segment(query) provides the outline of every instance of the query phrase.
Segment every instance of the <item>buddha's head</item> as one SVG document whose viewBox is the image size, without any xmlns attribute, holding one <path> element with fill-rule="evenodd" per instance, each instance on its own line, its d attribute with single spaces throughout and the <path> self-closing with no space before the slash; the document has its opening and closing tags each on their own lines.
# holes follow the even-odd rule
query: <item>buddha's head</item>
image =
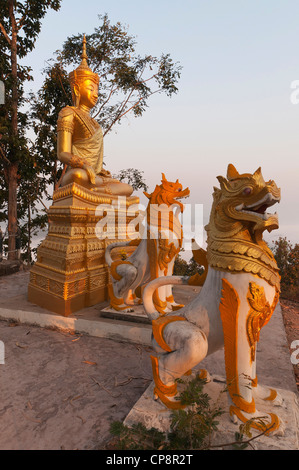
<svg viewBox="0 0 299 470">
<path fill-rule="evenodd" d="M 83 44 L 82 61 L 78 68 L 73 71 L 69 74 L 70 86 L 71 84 L 72 97 L 74 105 L 78 107 L 81 104 L 89 108 L 93 108 L 96 103 L 98 98 L 99 76 L 95 73 L 89 68 L 87 60 L 86 47 L 86 39 L 84 35 Z"/>
</svg>

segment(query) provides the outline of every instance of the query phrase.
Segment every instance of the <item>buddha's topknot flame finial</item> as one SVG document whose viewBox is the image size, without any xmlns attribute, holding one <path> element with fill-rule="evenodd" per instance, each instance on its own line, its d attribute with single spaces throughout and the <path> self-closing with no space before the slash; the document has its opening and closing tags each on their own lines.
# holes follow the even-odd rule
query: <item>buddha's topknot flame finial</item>
<svg viewBox="0 0 299 470">
<path fill-rule="evenodd" d="M 88 59 L 86 49 L 86 37 L 84 33 L 83 40 L 83 45 L 80 65 L 74 71 L 70 72 L 69 77 L 70 82 L 72 89 L 76 82 L 77 84 L 83 82 L 83 81 L 88 79 L 93 80 L 98 86 L 99 82 L 99 75 L 93 72 L 92 71 L 88 65 Z"/>
<path fill-rule="evenodd" d="M 83 40 L 83 48 L 81 58 L 82 59 L 80 67 L 85 68 L 85 67 L 89 68 L 88 65 L 88 59 L 86 51 L 86 37 L 84 33 Z"/>
</svg>

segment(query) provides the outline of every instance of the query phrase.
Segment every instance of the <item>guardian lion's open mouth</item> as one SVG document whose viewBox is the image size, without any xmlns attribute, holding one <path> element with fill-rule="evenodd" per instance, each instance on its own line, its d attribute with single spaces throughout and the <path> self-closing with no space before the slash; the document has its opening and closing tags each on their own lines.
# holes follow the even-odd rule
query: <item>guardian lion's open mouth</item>
<svg viewBox="0 0 299 470">
<path fill-rule="evenodd" d="M 273 205 L 280 202 L 280 198 L 276 198 L 270 193 L 268 193 L 265 197 L 255 203 L 251 205 L 240 204 L 239 206 L 236 206 L 236 210 L 240 211 L 240 212 L 252 214 L 253 213 L 265 220 L 272 216 L 276 216 L 277 215 L 276 211 L 274 214 L 270 213 L 267 212 L 267 209 Z"/>
<path fill-rule="evenodd" d="M 178 192 L 176 194 L 175 199 L 182 199 L 186 198 L 190 195 L 190 191 L 189 188 L 187 188 L 183 190 L 178 190 Z"/>
</svg>

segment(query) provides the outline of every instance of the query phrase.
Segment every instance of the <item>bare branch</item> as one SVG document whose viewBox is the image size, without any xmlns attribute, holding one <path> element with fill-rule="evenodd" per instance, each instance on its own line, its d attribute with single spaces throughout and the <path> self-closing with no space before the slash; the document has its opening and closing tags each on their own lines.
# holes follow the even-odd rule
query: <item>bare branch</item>
<svg viewBox="0 0 299 470">
<path fill-rule="evenodd" d="M 125 108 L 136 88 L 134 86 L 126 99 L 121 103 L 117 112 L 116 111 L 116 116 L 106 131 L 105 130 L 104 136 L 109 132 L 112 127 L 122 116 L 126 114 L 126 111 L 124 114 L 123 111 Z M 139 102 L 141 100 L 140 98 Z"/>
<path fill-rule="evenodd" d="M 113 85 L 112 87 L 109 94 L 108 98 L 103 102 L 95 116 L 92 117 L 95 118 L 100 114 L 100 113 L 104 107 L 111 98 L 112 96 L 120 87 L 115 87 L 113 90 Z"/>
<path fill-rule="evenodd" d="M 129 97 L 128 97 L 120 108 L 115 118 L 110 125 L 103 134 L 104 137 L 111 129 L 116 122 L 117 121 L 127 114 L 139 104 L 142 99 L 142 97 L 141 97 L 129 108 L 124 112 L 122 112 L 125 106 L 129 101 Z M 152 96 L 154 94 L 159 92 L 160 90 L 161 89 L 157 89 L 149 94 L 148 97 Z"/>
<path fill-rule="evenodd" d="M 130 103 L 130 99 L 135 91 L 136 91 L 138 85 L 143 84 L 155 78 L 158 74 L 158 73 L 153 74 L 153 75 L 146 79 L 142 80 L 142 76 L 144 72 L 146 69 L 146 65 L 144 65 L 144 66 L 140 72 L 138 79 L 138 80 L 127 97 L 121 104 L 117 112 L 116 111 L 116 116 L 113 120 L 109 127 L 108 127 L 104 133 L 104 136 L 109 132 L 115 123 L 125 115 L 128 113 L 138 105 L 142 99 L 142 97 L 141 97 L 130 107 L 125 111 L 124 111 L 127 104 Z M 158 89 L 148 94 L 148 98 L 149 97 L 156 93 L 160 91 L 160 89 Z M 104 105 L 99 108 L 102 109 Z M 110 99 L 108 97 L 108 99 L 106 102 Z M 100 111 L 96 114 L 98 115 Z"/>
<path fill-rule="evenodd" d="M 43 205 L 46 212 L 47 214 L 49 210 L 49 209 L 39 197 L 37 197 L 37 198 L 42 205 Z"/>
</svg>

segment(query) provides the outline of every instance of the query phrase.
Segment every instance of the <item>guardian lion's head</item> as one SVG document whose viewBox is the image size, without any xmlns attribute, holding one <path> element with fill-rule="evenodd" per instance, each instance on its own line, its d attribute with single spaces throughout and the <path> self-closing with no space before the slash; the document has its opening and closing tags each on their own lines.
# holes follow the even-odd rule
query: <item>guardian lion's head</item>
<svg viewBox="0 0 299 470">
<path fill-rule="evenodd" d="M 161 184 L 156 186 L 155 190 L 150 194 L 144 192 L 145 196 L 149 199 L 149 204 L 155 204 L 159 205 L 166 204 L 167 206 L 171 206 L 174 204 L 178 204 L 183 212 L 183 204 L 179 200 L 188 196 L 189 196 L 190 192 L 189 188 L 184 189 L 178 179 L 174 182 L 168 182 L 165 176 L 162 172 L 162 177 Z"/>
<path fill-rule="evenodd" d="M 261 233 L 265 230 L 271 231 L 279 227 L 277 213 L 269 213 L 268 210 L 271 206 L 280 201 L 280 190 L 272 179 L 265 183 L 260 167 L 252 174 L 247 173 L 243 174 L 239 174 L 235 167 L 229 163 L 227 171 L 227 177 L 217 176 L 221 188 L 214 188 L 213 198 L 214 200 L 209 224 L 206 228 L 215 232 L 221 232 L 222 236 L 237 234 L 240 230 L 247 231 L 252 238 L 257 232 Z"/>
</svg>

